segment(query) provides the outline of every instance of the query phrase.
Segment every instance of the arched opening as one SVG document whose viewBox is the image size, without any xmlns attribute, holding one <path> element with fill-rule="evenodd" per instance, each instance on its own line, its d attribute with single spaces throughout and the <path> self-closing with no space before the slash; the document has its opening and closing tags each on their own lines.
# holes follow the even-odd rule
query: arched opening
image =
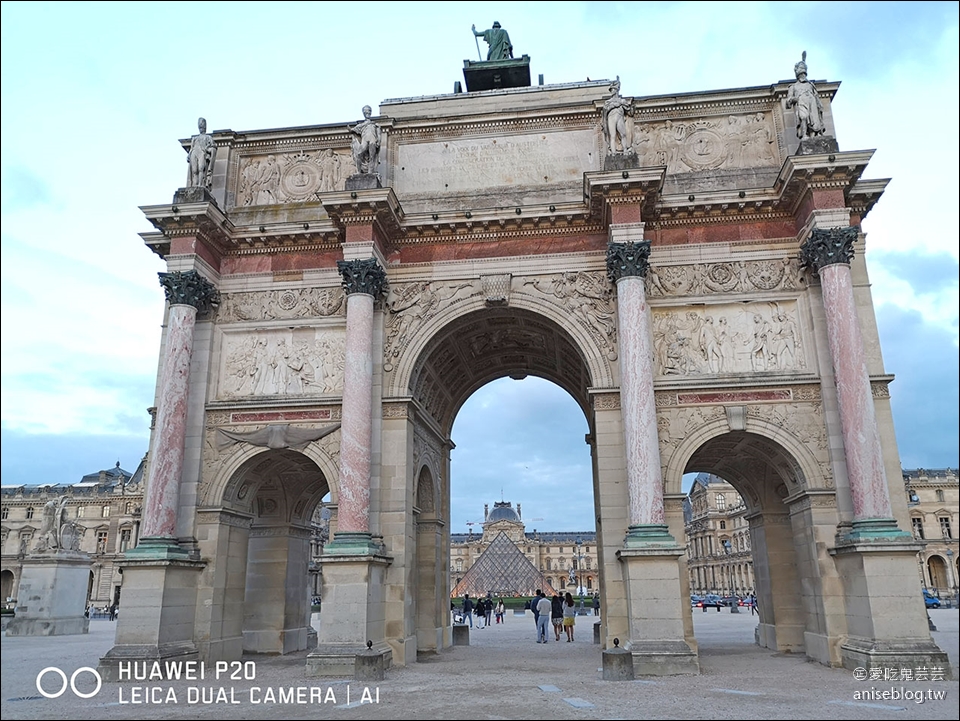
<svg viewBox="0 0 960 721">
<path fill-rule="evenodd" d="M 808 634 L 817 637 L 825 636 L 823 612 L 818 606 L 817 591 L 824 571 L 810 556 L 805 536 L 813 533 L 809 514 L 791 512 L 791 504 L 799 499 L 806 484 L 800 465 L 783 445 L 758 433 L 731 431 L 706 440 L 692 453 L 683 472 L 697 474 L 687 498 L 688 511 L 693 521 L 687 523 L 689 542 L 687 562 L 692 595 L 711 597 L 709 603 L 728 597 L 721 608 L 726 609 L 731 597 L 743 595 L 756 597 L 756 610 L 759 615 L 756 638 L 760 645 L 783 652 L 803 652 Z M 744 643 L 754 642 L 754 625 L 745 626 Z M 701 651 L 709 652 L 710 635 L 705 636 Z M 832 500 L 832 494 L 824 493 L 821 498 Z"/>
<path fill-rule="evenodd" d="M 238 599 L 241 603 L 224 606 L 222 623 L 212 634 L 211 643 L 223 643 L 249 653 L 286 653 L 307 649 L 315 632 L 311 625 L 311 612 L 316 588 L 313 575 L 317 536 L 324 531 L 317 527 L 317 510 L 331 489 L 324 474 L 313 459 L 302 453 L 289 449 L 254 452 L 234 470 L 223 490 L 220 513 L 203 515 L 198 521 L 203 545 L 218 553 L 220 567 L 210 583 L 212 596 Z M 217 629 L 223 634 L 223 639 L 214 638 Z"/>
<path fill-rule="evenodd" d="M 424 348 L 411 373 L 410 393 L 427 412 L 421 438 L 431 432 L 448 447 L 438 454 L 448 462 L 428 474 L 420 462 L 415 463 L 417 530 L 417 650 L 431 650 L 437 627 L 434 607 L 445 609 L 440 615 L 449 620 L 448 606 L 459 585 L 479 583 L 483 587 L 469 592 L 473 595 L 525 595 L 544 585 L 556 589 L 586 587 L 586 581 L 571 584 L 566 571 L 581 575 L 572 565 L 578 538 L 594 553 L 593 567 L 601 568 L 595 526 L 595 465 L 587 441 L 592 443 L 591 382 L 590 370 L 574 339 L 557 322 L 525 309 L 492 308 L 463 315 L 439 330 Z M 435 521 L 429 516 L 422 498 L 429 487 L 438 500 Z M 481 429 L 507 431 L 508 437 L 479 438 Z M 566 459 L 570 448 L 580 449 L 579 459 L 573 464 Z M 434 588 L 442 589 L 442 605 L 434 599 Z M 436 568 L 442 568 L 445 578 L 437 579 Z M 565 565 L 558 560 L 565 553 Z"/>
<path fill-rule="evenodd" d="M 5 607 L 14 600 L 15 577 L 12 571 L 4 569 L 0 573 L 0 601 L 2 601 Z"/>
<path fill-rule="evenodd" d="M 942 557 L 934 554 L 927 559 L 927 565 L 928 577 L 930 581 L 930 590 L 934 591 L 937 595 L 947 596 L 950 590 L 946 564 Z"/>
</svg>

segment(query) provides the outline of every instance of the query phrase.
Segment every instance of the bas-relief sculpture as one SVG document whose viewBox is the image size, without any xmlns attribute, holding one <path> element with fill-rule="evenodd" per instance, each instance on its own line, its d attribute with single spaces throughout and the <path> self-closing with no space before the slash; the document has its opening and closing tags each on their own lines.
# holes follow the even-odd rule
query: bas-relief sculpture
<svg viewBox="0 0 960 721">
<path fill-rule="evenodd" d="M 716 118 L 706 118 L 687 123 L 671 120 L 657 122 L 635 123 L 632 135 L 632 146 L 643 166 L 666 166 L 670 174 L 721 168 L 745 168 L 780 165 L 780 153 L 772 116 L 761 112 Z"/>
<path fill-rule="evenodd" d="M 616 345 L 617 341 L 615 295 L 614 286 L 608 282 L 604 272 L 570 271 L 550 276 L 542 276 L 522 281 L 521 286 L 524 290 L 532 289 L 559 305 L 563 314 L 568 314 L 586 329 L 599 345 L 605 349 L 608 360 L 615 360 L 617 356 Z"/>
<path fill-rule="evenodd" d="M 344 363 L 344 333 L 340 330 L 323 331 L 306 328 L 296 330 L 272 331 L 236 338 L 229 336 L 224 337 L 223 362 L 219 398 L 281 395 L 314 396 L 337 393 L 342 388 Z"/>
<path fill-rule="evenodd" d="M 700 295 L 719 293 L 785 290 L 801 290 L 804 286 L 796 257 L 772 260 L 740 261 L 724 263 L 680 265 L 652 265 L 648 271 L 646 289 L 649 297 Z"/>
<path fill-rule="evenodd" d="M 198 120 L 198 127 L 199 133 L 191 137 L 191 142 L 187 157 L 187 161 L 189 165 L 189 173 L 188 186 L 209 188 L 211 184 L 213 164 L 216 151 L 216 145 L 214 139 L 207 132 L 207 121 L 201 116 Z"/>
<path fill-rule="evenodd" d="M 801 338 L 795 318 L 795 308 L 788 311 L 777 303 L 750 303 L 710 306 L 704 310 L 653 310 L 653 324 L 656 374 L 660 376 L 683 376 L 703 374 L 742 373 L 777 371 L 781 372 L 796 371 L 805 368 Z"/>
<path fill-rule="evenodd" d="M 472 281 L 437 283 L 429 281 L 420 281 L 411 283 L 391 285 L 386 300 L 384 326 L 385 337 L 384 344 L 384 371 L 391 372 L 394 368 L 395 364 L 417 329 L 434 316 L 440 309 L 442 304 L 453 305 L 481 292 Z"/>
<path fill-rule="evenodd" d="M 244 158 L 240 161 L 236 201 L 236 206 L 253 206 L 302 202 L 315 200 L 317 193 L 343 190 L 345 180 L 354 170 L 354 162 L 350 154 L 329 148 L 316 151 L 301 150 L 295 153 L 259 155 Z"/>
<path fill-rule="evenodd" d="M 786 108 L 796 107 L 797 122 L 796 133 L 798 139 L 802 140 L 817 136 L 823 135 L 825 131 L 823 119 L 823 108 L 815 85 L 807 79 L 806 51 L 803 51 L 801 61 L 796 64 L 794 69 L 796 78 L 796 82 L 791 85 L 786 96 Z"/>
<path fill-rule="evenodd" d="M 495 21 L 491 29 L 478 32 L 474 24 L 471 28 L 475 37 L 482 37 L 489 46 L 487 58 L 487 61 L 492 61 L 505 60 L 513 58 L 513 49 L 507 31 L 502 28 L 499 22 Z"/>
<path fill-rule="evenodd" d="M 348 126 L 349 132 L 354 135 L 351 146 L 352 150 L 353 160 L 359 174 L 372 174 L 376 172 L 381 144 L 381 131 L 375 122 L 371 120 L 372 110 L 371 106 L 364 106 L 362 110 L 364 120 L 353 126 Z"/>
<path fill-rule="evenodd" d="M 222 294 L 220 304 L 217 310 L 217 322 L 222 323 L 274 320 L 284 320 L 345 315 L 345 296 L 340 286 L 332 288 L 316 288 L 290 289 L 260 292 L 239 292 Z"/>
</svg>

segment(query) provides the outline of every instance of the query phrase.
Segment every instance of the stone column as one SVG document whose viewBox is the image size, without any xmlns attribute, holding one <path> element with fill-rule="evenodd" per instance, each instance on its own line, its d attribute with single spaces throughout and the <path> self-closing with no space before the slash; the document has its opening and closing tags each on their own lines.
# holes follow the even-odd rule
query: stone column
<svg viewBox="0 0 960 721">
<path fill-rule="evenodd" d="M 898 528 L 892 512 L 865 352 L 856 308 L 850 264 L 854 254 L 853 244 L 858 239 L 860 228 L 855 226 L 813 230 L 810 237 L 800 250 L 801 261 L 820 275 L 829 347 L 834 370 L 846 466 L 854 510 L 854 517 L 851 538 L 890 537 L 909 536 Z"/>
<path fill-rule="evenodd" d="M 652 543 L 676 545 L 675 539 L 669 534 L 664 518 L 664 505 L 653 380 L 653 352 L 650 313 L 645 299 L 644 279 L 649 269 L 650 242 L 609 243 L 607 253 L 608 276 L 616 285 L 617 293 L 621 402 L 624 435 L 629 512 L 629 525 L 625 547 L 644 546 Z"/>
<path fill-rule="evenodd" d="M 335 539 L 326 545 L 324 552 L 328 554 L 358 553 L 365 554 L 380 552 L 372 543 L 369 522 L 372 442 L 373 328 L 374 301 L 386 291 L 386 274 L 374 258 L 338 262 L 347 298 L 344 378 L 342 404 L 338 526 Z"/>
<path fill-rule="evenodd" d="M 157 427 L 151 454 L 151 470 L 146 491 L 139 546 L 131 553 L 135 556 L 164 550 L 168 553 L 187 554 L 177 544 L 176 531 L 180 484 L 183 469 L 190 368 L 195 321 L 198 311 L 207 309 L 217 296 L 215 287 L 195 271 L 159 273 L 169 305 L 164 355 L 161 366 L 157 408 Z"/>
</svg>

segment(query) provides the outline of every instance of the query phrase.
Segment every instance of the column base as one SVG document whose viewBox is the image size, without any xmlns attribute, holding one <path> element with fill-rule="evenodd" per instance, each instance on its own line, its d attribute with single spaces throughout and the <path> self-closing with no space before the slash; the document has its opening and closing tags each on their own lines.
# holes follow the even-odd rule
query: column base
<svg viewBox="0 0 960 721">
<path fill-rule="evenodd" d="M 626 625 L 629 639 L 620 645 L 632 655 L 635 676 L 658 676 L 700 674 L 699 660 L 695 639 L 686 635 L 684 617 L 690 610 L 681 579 L 679 559 L 684 555 L 685 549 L 674 542 L 667 547 L 665 537 L 673 540 L 666 531 L 666 526 L 645 526 L 643 537 L 655 539 L 660 545 L 649 543 L 643 547 L 628 547 L 617 552 L 623 571 L 623 579 L 626 595 Z M 614 629 L 623 622 L 609 614 L 604 627 L 608 649 Z"/>
<path fill-rule="evenodd" d="M 323 554 L 331 556 L 349 555 L 364 556 L 383 556 L 383 547 L 372 540 L 372 535 L 368 532 L 337 532 L 334 539 L 324 546 Z"/>
<path fill-rule="evenodd" d="M 640 524 L 629 526 L 624 542 L 625 548 L 677 548 L 677 542 L 669 532 L 668 526 L 664 524 Z"/>
<path fill-rule="evenodd" d="M 856 520 L 852 522 L 850 531 L 843 537 L 838 539 L 839 543 L 879 542 L 912 540 L 912 535 L 908 532 L 902 530 L 898 527 L 895 518 L 872 518 L 870 519 Z"/>
<path fill-rule="evenodd" d="M 87 553 L 61 550 L 48 553 L 39 553 L 24 559 L 15 618 L 11 619 L 6 628 L 6 636 L 55 636 L 88 633 L 89 621 L 84 615 L 91 559 Z"/>
<path fill-rule="evenodd" d="M 841 660 L 844 668 L 852 670 L 857 668 L 876 669 L 892 669 L 911 668 L 943 669 L 943 680 L 953 679 L 954 675 L 948 655 L 930 640 L 920 639 L 885 642 L 862 638 L 848 637 L 840 646 Z"/>
<path fill-rule="evenodd" d="M 133 561 L 164 560 L 188 560 L 191 556 L 190 551 L 179 545 L 177 539 L 170 537 L 142 537 L 136 547 L 124 553 L 124 558 Z"/>
</svg>

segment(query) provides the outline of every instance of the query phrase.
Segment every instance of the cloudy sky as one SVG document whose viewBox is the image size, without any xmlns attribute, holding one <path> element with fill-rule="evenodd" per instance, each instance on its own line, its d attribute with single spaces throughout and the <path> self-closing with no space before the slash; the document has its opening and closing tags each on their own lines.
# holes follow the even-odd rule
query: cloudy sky
<svg viewBox="0 0 960 721">
<path fill-rule="evenodd" d="M 118 462 L 133 471 L 147 447 L 164 299 L 155 274 L 165 267 L 137 235 L 152 229 L 137 206 L 166 203 L 185 181 L 186 163 L 177 139 L 193 134 L 199 114 L 215 129 L 243 130 L 356 121 L 361 107 L 384 99 L 450 92 L 477 48 L 469 27 L 487 28 L 497 19 L 509 32 L 517 55 L 530 54 L 532 71 L 553 83 L 620 76 L 626 97 L 772 84 L 792 77 L 794 64 L 806 49 L 811 77 L 843 82 L 833 107 L 841 150 L 877 149 L 865 177 L 894 179 L 865 223 L 868 262 L 887 370 L 898 376 L 891 388 L 900 455 L 905 468 L 958 465 L 958 3 L 713 3 L 577 2 L 555 3 L 2 3 L 2 483 L 69 482 Z M 453 531 L 482 519 L 482 505 L 502 498 L 523 504 L 525 519 L 541 530 L 593 529 L 585 419 L 570 397 L 545 382 L 500 380 L 470 398 L 454 426 Z"/>
</svg>

